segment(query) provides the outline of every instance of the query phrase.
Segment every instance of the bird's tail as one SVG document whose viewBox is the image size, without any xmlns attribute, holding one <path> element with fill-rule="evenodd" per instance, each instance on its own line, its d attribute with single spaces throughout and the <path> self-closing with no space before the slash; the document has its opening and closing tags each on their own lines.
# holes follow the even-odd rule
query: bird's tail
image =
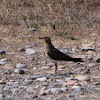
<svg viewBox="0 0 100 100">
<path fill-rule="evenodd" d="M 84 62 L 82 58 L 73 58 L 73 61 L 76 62 Z"/>
</svg>

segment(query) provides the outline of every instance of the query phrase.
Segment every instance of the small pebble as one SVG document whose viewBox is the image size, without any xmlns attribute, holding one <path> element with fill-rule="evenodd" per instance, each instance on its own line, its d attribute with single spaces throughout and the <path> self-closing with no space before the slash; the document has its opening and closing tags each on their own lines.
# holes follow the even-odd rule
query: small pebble
<svg viewBox="0 0 100 100">
<path fill-rule="evenodd" d="M 27 55 L 31 55 L 36 53 L 36 51 L 32 49 L 26 49 L 26 53 Z"/>
<path fill-rule="evenodd" d="M 17 65 L 16 63 L 16 68 L 22 69 L 20 68 L 26 68 L 26 65 L 24 64 L 18 63 Z"/>
</svg>

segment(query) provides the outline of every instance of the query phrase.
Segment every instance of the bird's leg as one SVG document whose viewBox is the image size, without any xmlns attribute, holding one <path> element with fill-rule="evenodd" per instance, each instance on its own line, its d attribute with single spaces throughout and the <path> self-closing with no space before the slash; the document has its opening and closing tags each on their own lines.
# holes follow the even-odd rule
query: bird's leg
<svg viewBox="0 0 100 100">
<path fill-rule="evenodd" d="M 57 76 L 57 63 L 55 62 L 54 61 L 55 65 L 55 73 Z"/>
</svg>

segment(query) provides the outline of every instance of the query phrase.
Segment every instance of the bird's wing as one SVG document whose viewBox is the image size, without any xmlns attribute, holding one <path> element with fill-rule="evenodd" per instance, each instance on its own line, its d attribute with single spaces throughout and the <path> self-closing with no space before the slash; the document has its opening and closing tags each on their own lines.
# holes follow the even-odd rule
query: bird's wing
<svg viewBox="0 0 100 100">
<path fill-rule="evenodd" d="M 69 61 L 73 58 L 63 53 L 55 48 L 54 48 L 48 52 L 46 53 L 50 56 L 49 57 L 55 60 L 67 60 Z"/>
</svg>

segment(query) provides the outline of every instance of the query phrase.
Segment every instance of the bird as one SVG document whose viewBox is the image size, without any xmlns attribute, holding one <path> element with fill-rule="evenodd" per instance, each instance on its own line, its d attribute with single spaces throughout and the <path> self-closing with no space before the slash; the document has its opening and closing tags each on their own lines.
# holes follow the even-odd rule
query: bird
<svg viewBox="0 0 100 100">
<path fill-rule="evenodd" d="M 43 39 L 46 45 L 45 48 L 45 53 L 48 57 L 54 61 L 55 65 L 55 74 L 57 74 L 57 68 L 58 70 L 57 65 L 57 61 L 72 61 L 76 63 L 77 62 L 84 62 L 82 58 L 74 58 L 65 54 L 54 47 L 51 41 L 50 37 L 39 37 L 39 39 Z"/>
</svg>

